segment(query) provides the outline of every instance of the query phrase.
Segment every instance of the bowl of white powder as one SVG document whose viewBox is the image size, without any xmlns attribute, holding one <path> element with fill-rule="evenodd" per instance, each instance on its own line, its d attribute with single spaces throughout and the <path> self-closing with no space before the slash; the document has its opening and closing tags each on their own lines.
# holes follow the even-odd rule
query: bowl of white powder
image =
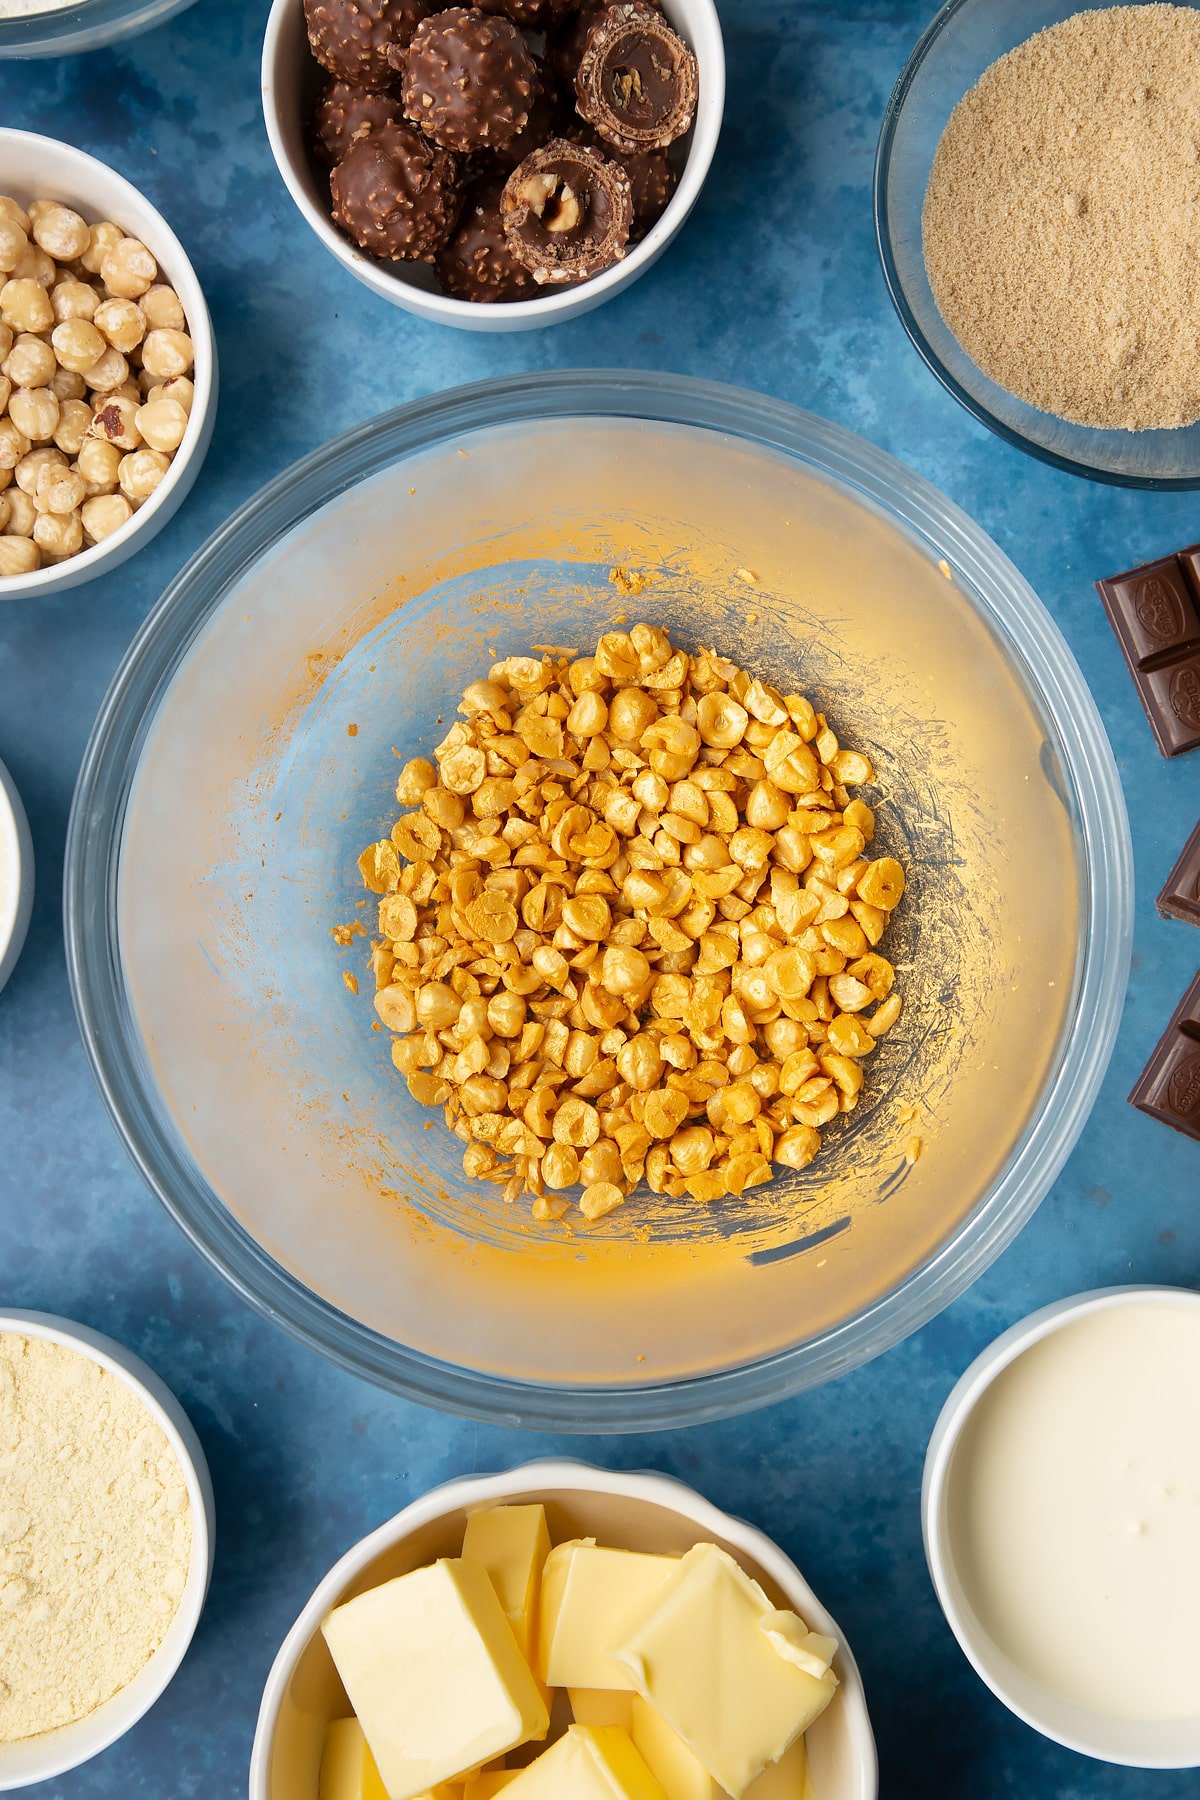
<svg viewBox="0 0 1200 1800">
<path fill-rule="evenodd" d="M 143 32 L 184 10 L 194 0 L 0 0 L 0 58 L 26 58 L 88 51 Z"/>
<path fill-rule="evenodd" d="M 211 1574 L 214 1534 L 213 1489 L 201 1445 L 180 1404 L 152 1371 L 122 1346 L 86 1327 L 41 1312 L 0 1312 L 0 1737 L 0 1793 L 47 1781 L 88 1760 L 126 1733 L 158 1699 L 179 1667 L 199 1621 Z"/>
<path fill-rule="evenodd" d="M 1002 438 L 1060 468 L 1109 482 L 1151 488 L 1200 487 L 1200 263 L 1195 256 L 1196 118 L 1200 110 L 1200 0 L 1081 8 L 1079 0 L 952 0 L 937 13 L 905 64 L 884 116 L 875 173 L 876 232 L 885 278 L 903 326 L 928 367 L 963 406 Z"/>
</svg>

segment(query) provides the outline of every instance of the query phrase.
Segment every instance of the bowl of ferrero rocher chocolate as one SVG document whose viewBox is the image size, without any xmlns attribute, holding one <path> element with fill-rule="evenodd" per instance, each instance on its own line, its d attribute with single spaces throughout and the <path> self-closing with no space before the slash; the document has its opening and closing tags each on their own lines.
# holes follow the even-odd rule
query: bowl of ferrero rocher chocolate
<svg viewBox="0 0 1200 1800">
<path fill-rule="evenodd" d="M 725 58 L 713 0 L 494 0 L 444 7 L 431 0 L 275 0 L 267 26 L 262 69 L 263 105 L 273 152 L 292 197 L 321 241 L 357 278 L 390 301 L 428 318 L 470 329 L 507 330 L 541 326 L 590 308 L 636 279 L 665 249 L 692 209 L 711 163 L 723 111 Z"/>
</svg>

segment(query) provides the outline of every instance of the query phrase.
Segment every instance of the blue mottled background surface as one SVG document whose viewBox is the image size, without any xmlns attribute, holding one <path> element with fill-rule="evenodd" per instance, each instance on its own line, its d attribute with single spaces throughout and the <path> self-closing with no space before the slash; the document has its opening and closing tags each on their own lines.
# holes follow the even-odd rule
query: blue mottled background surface
<svg viewBox="0 0 1200 1800">
<path fill-rule="evenodd" d="M 172 573 L 230 512 L 294 458 L 386 405 L 501 371 L 600 364 L 667 368 L 760 388 L 856 428 L 920 470 L 981 521 L 1026 574 L 1062 626 L 1099 700 L 1118 756 L 1132 819 L 1139 891 L 1134 975 L 1113 1066 L 1079 1148 L 1034 1222 L 971 1292 L 914 1339 L 837 1385 L 750 1418 L 658 1438 L 569 1441 L 568 1449 L 609 1464 L 669 1469 L 772 1532 L 802 1565 L 847 1632 L 864 1669 L 888 1799 L 1196 1795 L 1198 1777 L 1107 1769 L 1042 1742 L 994 1701 L 963 1660 L 933 1598 L 920 1547 L 918 1496 L 923 1450 L 938 1408 L 962 1367 L 994 1334 L 1034 1307 L 1068 1292 L 1120 1280 L 1194 1283 L 1200 1273 L 1200 1148 L 1131 1111 L 1123 1098 L 1200 958 L 1200 931 L 1156 918 L 1152 899 L 1200 808 L 1200 756 L 1159 760 L 1090 580 L 1200 536 L 1200 499 L 1112 491 L 1055 473 L 999 443 L 953 404 L 911 352 L 885 296 L 873 246 L 869 186 L 876 131 L 890 86 L 930 10 L 923 0 L 724 0 L 731 92 L 715 169 L 691 223 L 664 260 L 628 293 L 578 322 L 529 336 L 472 336 L 422 324 L 369 295 L 316 247 L 285 194 L 269 155 L 258 103 L 258 53 L 267 0 L 201 0 L 189 13 L 118 52 L 0 68 L 0 122 L 66 137 L 114 165 L 165 211 L 197 264 L 219 335 L 223 396 L 213 449 L 190 501 L 150 548 L 112 576 L 59 599 L 0 606 L 0 747 L 30 810 L 40 881 L 25 955 L 0 1002 L 0 1303 L 61 1311 L 117 1336 L 149 1360 L 188 1405 L 213 1465 L 220 1519 L 214 1587 L 194 1647 L 171 1690 L 135 1732 L 92 1764 L 36 1792 L 69 1800 L 230 1800 L 243 1793 L 258 1695 L 276 1646 L 321 1573 L 356 1538 L 433 1482 L 550 1451 L 554 1440 L 435 1417 L 342 1375 L 253 1315 L 192 1252 L 140 1182 L 109 1124 L 84 1063 L 67 988 L 60 925 L 61 850 L 75 775 L 92 717 L 128 640 Z"/>
</svg>

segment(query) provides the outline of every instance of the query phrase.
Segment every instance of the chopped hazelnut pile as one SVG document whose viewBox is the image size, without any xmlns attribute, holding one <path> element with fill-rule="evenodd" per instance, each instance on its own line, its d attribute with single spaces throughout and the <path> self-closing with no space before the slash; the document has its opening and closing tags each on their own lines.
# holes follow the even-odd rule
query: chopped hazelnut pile
<svg viewBox="0 0 1200 1800">
<path fill-rule="evenodd" d="M 108 220 L 90 226 L 76 211 L 55 201 L 35 201 L 27 211 L 8 196 L 0 196 L 0 578 L 22 576 L 67 559 L 119 531 L 158 487 L 186 433 L 194 394 L 192 340 L 177 292 L 160 281 L 156 260 L 145 245 Z"/>
<path fill-rule="evenodd" d="M 868 757 L 842 747 L 822 714 L 706 649 L 691 657 L 651 624 L 601 635 L 592 657 L 562 652 L 505 659 L 465 690 L 455 723 L 433 754 L 405 765 L 395 791 L 406 812 L 358 861 L 366 887 L 381 897 L 373 958 L 378 1018 L 393 1032 L 392 1059 L 419 1103 L 440 1107 L 464 1146 L 465 1173 L 534 1196 L 534 1217 L 560 1219 L 571 1205 L 564 1191 L 582 1185 L 579 1209 L 590 1220 L 614 1210 L 643 1180 L 654 1193 L 710 1203 L 769 1181 L 774 1163 L 801 1170 L 818 1154 L 821 1127 L 857 1106 L 867 1059 L 901 1012 L 892 964 L 877 951 L 906 884 L 898 861 L 868 856 L 875 816 L 850 790 L 873 779 Z"/>
</svg>

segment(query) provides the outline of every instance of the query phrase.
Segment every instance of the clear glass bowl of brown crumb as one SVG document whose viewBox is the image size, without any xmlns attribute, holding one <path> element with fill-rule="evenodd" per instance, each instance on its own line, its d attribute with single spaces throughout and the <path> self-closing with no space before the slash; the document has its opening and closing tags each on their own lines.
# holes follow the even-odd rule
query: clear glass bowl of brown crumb
<svg viewBox="0 0 1200 1800">
<path fill-rule="evenodd" d="M 853 435 L 765 397 L 669 376 L 594 373 L 490 381 L 401 408 L 324 447 L 232 517 L 169 589 L 118 674 L 87 751 L 69 837 L 65 899 L 70 970 L 86 1046 L 120 1132 L 165 1205 L 242 1294 L 328 1355 L 389 1387 L 461 1412 L 567 1429 L 631 1429 L 729 1413 L 814 1384 L 884 1349 L 959 1293 L 1032 1213 L 1083 1124 L 1114 1037 L 1128 960 L 1131 901 L 1128 837 L 1114 762 L 1083 679 L 1045 609 L 991 542 L 935 490 Z M 870 760 L 871 855 L 901 864 L 906 890 L 882 941 L 904 1005 L 865 1060 L 860 1104 L 823 1125 L 813 1159 L 723 1194 L 657 1182 L 659 1156 L 618 1206 L 583 1209 L 584 1154 L 562 1217 L 496 1182 L 394 1060 L 392 1031 L 377 1008 L 373 943 L 386 931 L 402 964 L 409 909 L 364 885 L 358 859 L 408 815 L 414 758 L 434 758 L 498 663 L 584 652 L 642 622 L 694 657 L 712 651 L 789 696 L 807 695 L 842 744 Z M 562 970 L 533 947 L 504 1007 Z M 488 1006 L 488 1031 L 501 1041 L 517 1019 Z M 387 1014 L 403 1027 L 405 994 L 390 995 Z M 548 794 L 546 830 L 567 828 Z"/>
<path fill-rule="evenodd" d="M 1200 355 L 1195 346 L 1196 290 L 1191 226 L 1181 227 L 1194 187 L 1194 67 L 1200 43 L 1200 8 L 1186 0 L 1175 6 L 1118 6 L 1086 14 L 1071 0 L 949 0 L 912 50 L 891 95 L 881 127 L 874 182 L 876 236 L 885 279 L 902 324 L 927 366 L 966 409 L 1005 440 L 1059 468 L 1115 484 L 1166 489 L 1200 486 Z M 1000 69 L 992 65 L 1051 27 L 1065 28 Z M 974 113 L 958 112 L 953 157 L 946 127 L 968 93 Z M 940 204 L 940 220 L 927 219 L 927 195 Z"/>
</svg>

